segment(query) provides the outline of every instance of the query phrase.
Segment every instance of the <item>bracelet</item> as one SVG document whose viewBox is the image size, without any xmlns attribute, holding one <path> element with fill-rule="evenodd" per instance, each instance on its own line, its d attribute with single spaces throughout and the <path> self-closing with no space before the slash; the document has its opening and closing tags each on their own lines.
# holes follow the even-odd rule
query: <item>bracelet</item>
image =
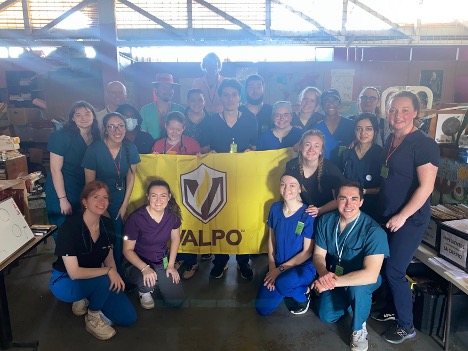
<svg viewBox="0 0 468 351">
<path fill-rule="evenodd" d="M 57 198 L 60 199 L 58 200 L 65 198 L 67 198 L 66 194 L 65 196 Z"/>
<path fill-rule="evenodd" d="M 107 274 L 106 272 L 107 276 L 113 267 L 111 266 L 107 272 Z"/>
<path fill-rule="evenodd" d="M 143 271 L 147 268 L 151 266 L 149 264 L 147 265 L 140 270 L 143 275 Z"/>
</svg>

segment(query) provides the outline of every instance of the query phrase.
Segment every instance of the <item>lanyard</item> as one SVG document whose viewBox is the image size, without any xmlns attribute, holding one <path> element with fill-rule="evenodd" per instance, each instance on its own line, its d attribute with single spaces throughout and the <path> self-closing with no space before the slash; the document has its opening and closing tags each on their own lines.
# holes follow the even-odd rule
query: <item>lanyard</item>
<svg viewBox="0 0 468 351">
<path fill-rule="evenodd" d="M 118 177 L 120 180 L 120 170 L 122 155 L 122 146 L 120 146 L 119 151 L 120 157 L 117 165 L 107 144 L 108 143 L 105 143 L 107 147 L 114 165 L 117 172 Z"/>
<path fill-rule="evenodd" d="M 157 101 L 155 101 L 157 109 L 159 122 L 160 124 L 161 130 L 164 130 L 166 119 L 166 117 L 169 111 L 171 111 L 172 107 L 172 103 L 171 102 L 165 114 L 163 115 L 159 107 L 159 105 Z"/>
<path fill-rule="evenodd" d="M 392 150 L 393 145 L 394 143 L 395 138 L 395 134 L 393 132 L 393 135 L 392 142 L 388 151 L 385 163 L 386 166 L 388 166 L 388 161 L 389 159 L 396 150 L 401 144 L 403 141 L 396 147 Z M 413 126 L 409 134 L 411 134 L 414 130 L 415 127 Z M 392 151 L 390 152 L 391 149 Z M 406 135 L 405 136 L 406 138 Z"/>
<path fill-rule="evenodd" d="M 353 230 L 360 217 L 360 212 L 358 216 L 356 219 L 353 224 L 351 228 L 348 232 L 343 241 L 342 245 L 341 250 L 339 249 L 338 244 L 338 233 L 340 221 L 339 217 L 338 220 L 337 225 L 335 231 L 335 243 L 338 256 L 338 264 L 341 264 L 341 259 L 342 255 L 345 245 L 345 243 L 348 237 Z"/>
<path fill-rule="evenodd" d="M 208 95 L 210 103 L 213 104 L 216 97 L 218 87 L 219 83 L 219 74 L 218 77 L 216 81 L 216 85 L 215 85 L 212 87 L 210 87 L 210 86 L 206 77 L 206 76 L 204 77 L 206 85 L 207 85 L 208 89 Z"/>
</svg>

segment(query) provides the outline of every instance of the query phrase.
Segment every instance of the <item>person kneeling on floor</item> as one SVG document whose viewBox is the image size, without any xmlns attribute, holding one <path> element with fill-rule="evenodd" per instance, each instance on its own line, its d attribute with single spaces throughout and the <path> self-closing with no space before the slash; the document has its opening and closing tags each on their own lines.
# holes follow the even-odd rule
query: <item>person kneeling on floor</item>
<svg viewBox="0 0 468 351">
<path fill-rule="evenodd" d="M 360 351 L 368 349 L 366 321 L 369 316 L 372 302 L 372 294 L 381 284 L 380 271 L 384 258 L 389 256 L 389 250 L 385 231 L 369 216 L 359 210 L 363 203 L 363 192 L 358 182 L 345 180 L 340 186 L 337 198 L 338 210 L 325 214 L 319 218 L 317 223 L 313 259 L 319 278 L 313 282 L 311 288 L 318 293 L 317 306 L 318 315 L 321 320 L 328 323 L 334 323 L 347 312 L 350 306 L 353 312 L 352 323 L 352 331 L 350 346 L 352 351 Z"/>
<path fill-rule="evenodd" d="M 100 181 L 93 181 L 85 185 L 80 197 L 84 213 L 67 218 L 63 225 L 59 226 L 55 252 L 59 259 L 54 263 L 49 285 L 52 292 L 59 300 L 66 302 L 73 302 L 72 310 L 75 315 L 85 315 L 85 322 L 86 330 L 97 338 L 103 340 L 109 339 L 117 333 L 111 325 L 113 323 L 126 326 L 136 323 L 136 311 L 124 292 L 125 285 L 116 268 L 113 253 L 113 246 L 116 239 L 113 229 L 112 220 L 104 216 L 109 204 L 109 191 L 107 185 Z"/>
</svg>

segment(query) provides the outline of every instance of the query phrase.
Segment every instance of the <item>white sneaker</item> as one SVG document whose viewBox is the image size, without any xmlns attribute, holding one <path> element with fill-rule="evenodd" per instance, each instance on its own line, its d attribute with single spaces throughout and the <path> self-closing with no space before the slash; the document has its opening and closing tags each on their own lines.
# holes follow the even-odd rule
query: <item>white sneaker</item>
<svg viewBox="0 0 468 351">
<path fill-rule="evenodd" d="M 101 317 L 105 323 L 111 326 L 113 325 L 113 322 L 106 316 L 105 315 L 101 310 L 99 313 Z"/>
<path fill-rule="evenodd" d="M 97 338 L 101 340 L 107 340 L 113 337 L 116 333 L 115 329 L 113 328 L 104 321 L 99 313 L 91 313 L 93 314 L 88 313 L 85 317 L 85 326 L 86 330 Z"/>
<path fill-rule="evenodd" d="M 87 299 L 83 299 L 72 303 L 72 311 L 75 315 L 80 316 L 87 314 L 89 302 Z"/>
<path fill-rule="evenodd" d="M 350 347 L 352 351 L 367 351 L 368 349 L 368 333 L 366 327 L 366 323 L 364 322 L 362 326 L 363 327 L 362 329 L 357 331 L 353 331 L 351 338 Z"/>
<path fill-rule="evenodd" d="M 152 297 L 151 292 L 143 293 L 139 292 L 140 302 L 141 306 L 145 309 L 153 309 L 155 306 L 154 301 Z"/>
</svg>

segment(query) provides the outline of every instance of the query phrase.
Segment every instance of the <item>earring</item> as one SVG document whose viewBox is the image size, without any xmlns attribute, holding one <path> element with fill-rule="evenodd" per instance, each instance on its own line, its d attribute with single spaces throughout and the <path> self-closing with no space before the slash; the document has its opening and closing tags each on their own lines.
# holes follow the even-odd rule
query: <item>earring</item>
<svg viewBox="0 0 468 351">
<path fill-rule="evenodd" d="M 89 207 L 85 206 L 85 210 L 86 209 Z"/>
</svg>

